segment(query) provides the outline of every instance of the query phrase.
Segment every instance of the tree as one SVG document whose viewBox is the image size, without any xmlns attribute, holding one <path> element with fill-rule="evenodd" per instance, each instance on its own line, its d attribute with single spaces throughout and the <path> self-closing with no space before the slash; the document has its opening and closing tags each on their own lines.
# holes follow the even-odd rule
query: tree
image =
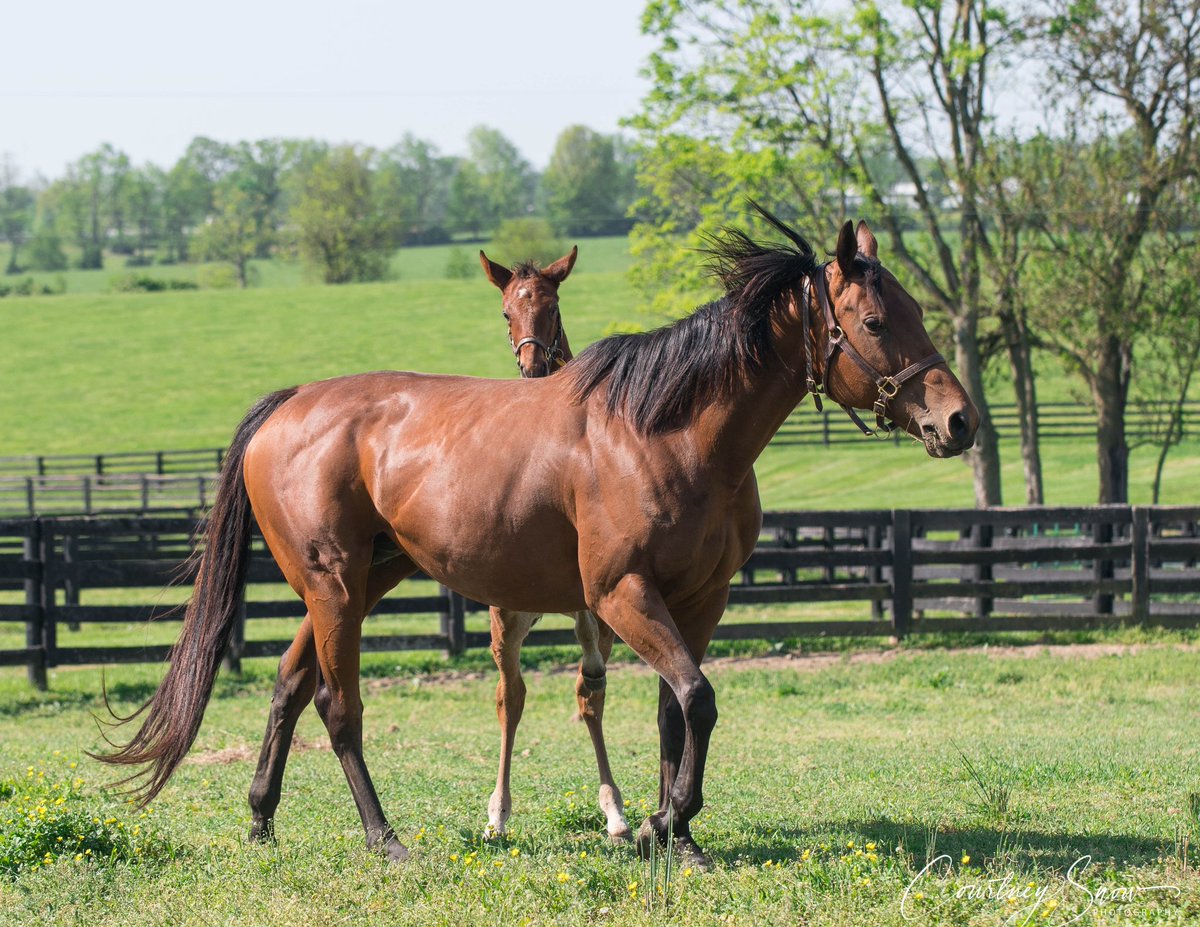
<svg viewBox="0 0 1200 927">
<path fill-rule="evenodd" d="M 131 170 L 120 192 L 123 213 L 133 228 L 135 236 L 134 243 L 135 252 L 140 260 L 145 260 L 147 249 L 161 241 L 163 231 L 163 197 L 165 185 L 165 173 L 152 165 Z"/>
<path fill-rule="evenodd" d="M 395 230 L 395 220 L 381 211 L 372 189 L 373 178 L 371 165 L 372 153 L 346 146 L 332 150 L 323 160 L 316 162 L 302 181 L 302 193 L 292 212 L 292 219 L 297 227 L 301 254 L 308 263 L 319 272 L 327 284 L 381 279 L 386 272 Z"/>
<path fill-rule="evenodd" d="M 377 184 L 383 208 L 395 217 L 401 232 L 399 244 L 409 242 L 430 244 L 449 240 L 445 227 L 448 220 L 451 182 L 457 166 L 456 159 L 441 155 L 434 144 L 406 133 L 400 143 L 382 154 L 377 171 Z"/>
<path fill-rule="evenodd" d="M 194 240 L 195 254 L 202 259 L 228 262 L 233 265 L 240 287 L 246 288 L 248 284 L 247 270 L 250 259 L 260 255 L 269 247 L 274 238 L 274 228 L 262 222 L 263 203 L 252 185 L 239 183 L 237 175 L 229 175 L 217 185 L 214 204 L 215 211 L 197 231 Z"/>
<path fill-rule="evenodd" d="M 788 194 L 812 218 L 827 225 L 845 215 L 829 208 L 831 201 L 867 210 L 889 235 L 894 264 L 933 309 L 944 314 L 951 326 L 956 367 L 982 418 L 971 455 L 977 505 L 1001 503 L 998 442 L 983 388 L 983 360 L 979 350 L 980 324 L 986 313 L 982 263 L 986 259 L 988 231 L 981 216 L 982 163 L 994 117 L 989 94 L 997 61 L 1019 38 L 1001 7 L 988 0 L 860 3 L 843 15 L 814 0 L 702 0 L 685 4 L 652 0 L 643 17 L 643 29 L 660 40 L 649 65 L 654 86 L 636 123 L 650 149 L 670 137 L 671 148 L 690 150 L 678 137 L 691 135 L 727 154 L 723 164 L 735 170 L 765 168 L 775 179 L 773 202 Z M 662 188 L 655 171 L 674 172 L 674 164 L 657 158 L 648 163 L 641 179 L 650 189 Z M 902 201 L 894 195 L 882 166 L 898 167 L 911 191 Z M 752 192 L 763 180 L 743 173 L 736 184 Z M 944 202 L 939 190 L 944 184 L 954 191 L 953 202 Z M 728 199 L 728 182 L 717 183 Z"/>
<path fill-rule="evenodd" d="M 1170 282 L 1155 266 L 1173 223 L 1168 203 L 1176 196 L 1194 207 L 1194 195 L 1185 191 L 1198 170 L 1195 146 L 1197 102 L 1200 97 L 1200 4 L 1193 0 L 1146 0 L 1134 5 L 1055 0 L 1045 23 L 1043 42 L 1067 126 L 1058 176 L 1044 181 L 1046 212 L 1044 227 L 1054 258 L 1054 287 L 1077 311 L 1057 314 L 1045 331 L 1057 349 L 1072 362 L 1087 383 L 1097 415 L 1097 447 L 1101 503 L 1128 502 L 1129 448 L 1125 422 L 1138 339 L 1155 332 L 1160 319 L 1153 290 Z"/>
<path fill-rule="evenodd" d="M 542 178 L 542 191 L 547 215 L 561 234 L 574 235 L 620 234 L 628 231 L 629 224 L 625 217 L 632 198 L 631 177 L 617 160 L 617 146 L 613 138 L 596 132 L 582 125 L 567 127 L 560 135 Z"/>
<path fill-rule="evenodd" d="M 503 219 L 525 216 L 533 208 L 536 177 L 531 167 L 513 143 L 497 130 L 484 126 L 477 126 L 468 134 L 468 153 L 465 164 L 461 164 L 452 184 L 451 195 L 460 215 L 467 221 L 464 226 L 476 232 L 493 230 Z"/>
<path fill-rule="evenodd" d="M 19 250 L 29 236 L 33 225 L 35 196 L 30 188 L 19 183 L 19 174 L 11 156 L 5 155 L 0 161 L 0 238 L 10 244 L 10 256 L 5 273 L 14 274 L 20 273 Z"/>
</svg>

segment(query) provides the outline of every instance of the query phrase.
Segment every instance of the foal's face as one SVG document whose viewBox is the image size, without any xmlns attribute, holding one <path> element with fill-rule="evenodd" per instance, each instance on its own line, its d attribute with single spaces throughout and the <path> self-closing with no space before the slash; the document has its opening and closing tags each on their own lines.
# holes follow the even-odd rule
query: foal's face
<svg viewBox="0 0 1200 927">
<path fill-rule="evenodd" d="M 488 278 L 503 294 L 502 312 L 508 327 L 510 341 L 522 376 L 528 378 L 545 377 L 556 370 L 562 331 L 558 294 L 559 285 L 569 275 L 577 255 L 576 247 L 569 254 L 543 269 L 538 268 L 530 262 L 517 265 L 511 270 L 488 259 L 484 252 L 480 252 L 481 263 Z"/>
<path fill-rule="evenodd" d="M 839 238 L 836 260 L 830 264 L 828 285 L 835 316 L 849 343 L 882 375 L 895 376 L 909 366 L 937 353 L 923 324 L 923 312 L 919 304 L 877 260 L 877 242 L 865 223 L 860 222 L 856 234 L 847 222 Z M 888 406 L 889 416 L 901 427 L 923 442 L 930 457 L 957 456 L 972 446 L 980 415 L 959 381 L 944 364 L 927 369 L 902 384 Z M 860 409 L 871 409 L 879 392 L 869 376 L 841 350 L 835 356 L 829 382 L 833 398 Z"/>
</svg>

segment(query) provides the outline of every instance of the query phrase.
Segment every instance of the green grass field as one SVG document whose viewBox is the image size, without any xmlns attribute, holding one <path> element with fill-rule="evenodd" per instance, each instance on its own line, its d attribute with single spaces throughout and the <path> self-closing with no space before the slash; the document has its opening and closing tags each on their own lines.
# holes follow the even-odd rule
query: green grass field
<svg viewBox="0 0 1200 927">
<path fill-rule="evenodd" d="M 410 369 L 506 377 L 515 375 L 499 311 L 499 295 L 482 277 L 461 281 L 444 279 L 450 247 L 401 249 L 394 261 L 395 280 L 383 283 L 334 287 L 303 285 L 300 267 L 275 261 L 261 267 L 261 286 L 252 289 L 140 294 L 105 293 L 111 271 L 70 272 L 66 296 L 0 299 L 0 369 L 4 371 L 0 415 L 0 454 L 95 452 L 211 447 L 225 444 L 233 427 L 256 397 L 282 386 L 346 373 L 379 369 Z M 918 447 L 866 440 L 836 447 L 770 447 L 757 468 L 766 506 L 775 508 L 971 506 L 973 499 L 969 469 L 960 461 L 930 461 Z M 630 262 L 624 239 L 582 240 L 576 271 L 563 287 L 563 313 L 574 348 L 580 349 L 620 322 L 653 323 L 639 313 L 638 300 L 625 274 Z M 1096 499 L 1096 467 L 1090 442 L 1045 442 L 1046 498 L 1053 504 L 1086 504 Z M 1191 441 L 1171 452 L 1164 484 L 1164 503 L 1193 503 L 1200 480 L 1200 442 Z M 1131 493 L 1135 502 L 1148 502 L 1155 454 L 1145 446 L 1133 451 Z M 1079 390 L 1048 361 L 1040 392 L 1044 401 L 1069 401 Z M 1012 441 L 1003 448 L 1006 499 L 1015 503 L 1024 498 L 1017 449 Z M 146 269 L 153 276 L 196 274 L 194 266 Z M 1001 383 L 992 390 L 996 402 L 1012 401 Z M 477 246 L 460 246 L 471 256 Z"/>
<path fill-rule="evenodd" d="M 253 662 L 242 679 L 222 678 L 192 756 L 147 815 L 123 804 L 103 787 L 112 775 L 83 754 L 101 745 L 91 715 L 102 711 L 97 670 L 56 671 L 51 694 L 34 694 L 12 670 L 0 677 L 0 925 L 46 925 L 607 924 L 1006 925 L 1187 925 L 1199 922 L 1200 697 L 1194 684 L 1197 648 L 1193 638 L 1144 636 L 1131 648 L 1114 639 L 1085 649 L 1001 648 L 971 652 L 939 650 L 717 663 L 710 668 L 720 708 L 696 836 L 716 862 L 710 873 L 676 871 L 667 885 L 627 848 L 605 842 L 586 730 L 570 722 L 572 677 L 564 673 L 534 673 L 514 771 L 514 814 L 507 839 L 481 841 L 497 746 L 490 674 L 376 680 L 366 685 L 366 754 L 393 825 L 415 854 L 405 866 L 391 866 L 367 852 L 343 776 L 313 712 L 304 715 L 286 779 L 276 846 L 247 846 L 247 793 L 269 700 L 271 666 Z M 635 826 L 656 798 L 655 680 L 640 667 L 617 666 L 610 676 L 607 729 L 613 766 Z M 158 670 L 125 667 L 106 673 L 120 711 L 147 695 Z"/>
</svg>

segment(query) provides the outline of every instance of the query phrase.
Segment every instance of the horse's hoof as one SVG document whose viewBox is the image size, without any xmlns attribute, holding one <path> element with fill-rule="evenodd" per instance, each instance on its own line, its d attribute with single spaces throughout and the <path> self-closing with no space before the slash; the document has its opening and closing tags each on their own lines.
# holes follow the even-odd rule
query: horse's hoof
<svg viewBox="0 0 1200 927">
<path fill-rule="evenodd" d="M 639 857 L 643 859 L 649 859 L 652 845 L 658 839 L 657 834 L 650 822 L 650 818 L 646 818 L 643 822 L 638 832 L 636 840 L 636 847 Z"/>
<path fill-rule="evenodd" d="M 273 823 L 270 819 L 262 821 L 256 820 L 252 822 L 248 835 L 248 841 L 252 843 L 264 843 L 273 842 L 275 838 Z"/>
<path fill-rule="evenodd" d="M 676 850 L 677 868 L 690 868 L 699 872 L 708 872 L 711 868 L 711 862 L 707 856 L 694 841 L 687 839 L 681 839 L 676 842 Z"/>
<path fill-rule="evenodd" d="M 403 863 L 409 858 L 409 850 L 396 838 L 392 837 L 383 845 L 382 849 L 384 854 L 391 863 Z"/>
</svg>

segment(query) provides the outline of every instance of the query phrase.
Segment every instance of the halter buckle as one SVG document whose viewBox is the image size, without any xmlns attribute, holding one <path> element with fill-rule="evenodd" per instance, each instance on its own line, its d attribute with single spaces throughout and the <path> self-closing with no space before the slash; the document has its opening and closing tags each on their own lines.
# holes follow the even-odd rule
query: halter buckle
<svg viewBox="0 0 1200 927">
<path fill-rule="evenodd" d="M 890 376 L 884 376 L 879 382 L 878 387 L 880 396 L 887 400 L 894 399 L 900 388 L 901 384 L 899 383 Z"/>
<path fill-rule="evenodd" d="M 832 344 L 837 344 L 841 342 L 844 336 L 844 333 L 840 326 L 835 324 L 829 333 L 829 342 Z"/>
</svg>

